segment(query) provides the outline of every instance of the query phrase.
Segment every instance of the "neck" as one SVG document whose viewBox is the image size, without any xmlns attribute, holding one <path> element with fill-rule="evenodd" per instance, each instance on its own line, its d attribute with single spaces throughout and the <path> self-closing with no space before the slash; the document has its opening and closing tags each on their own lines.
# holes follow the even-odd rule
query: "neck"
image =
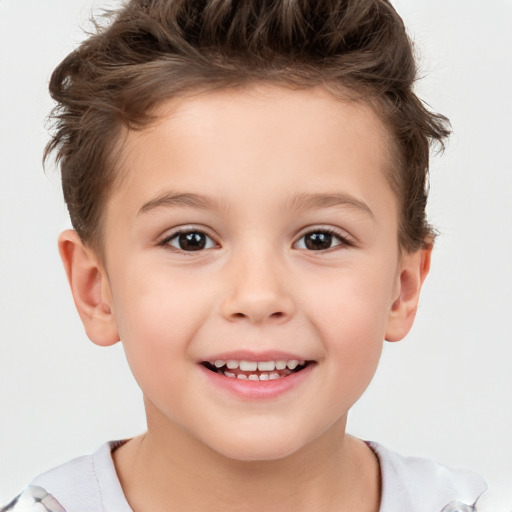
<svg viewBox="0 0 512 512">
<path fill-rule="evenodd" d="M 114 453 L 114 461 L 124 492 L 134 512 L 146 510 L 164 510 L 171 502 L 174 510 L 206 510 L 210 512 L 255 511 L 275 509 L 278 503 L 280 510 L 311 511 L 311 510 L 377 512 L 380 499 L 380 479 L 378 462 L 372 451 L 362 442 L 345 434 L 345 418 L 322 436 L 289 456 L 275 460 L 263 461 L 241 461 L 225 457 L 206 446 L 176 425 L 161 426 L 148 422 L 148 432 L 128 442 Z"/>
</svg>

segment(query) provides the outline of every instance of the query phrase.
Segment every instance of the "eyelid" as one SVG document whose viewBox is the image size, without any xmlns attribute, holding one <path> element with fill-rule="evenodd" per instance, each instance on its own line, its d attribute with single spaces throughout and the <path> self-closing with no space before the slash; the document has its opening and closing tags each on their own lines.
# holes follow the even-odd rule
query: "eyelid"
<svg viewBox="0 0 512 512">
<path fill-rule="evenodd" d="M 306 250 L 309 252 L 315 252 L 324 253 L 338 248 L 351 247 L 355 245 L 354 239 L 345 231 L 339 228 L 336 228 L 332 226 L 318 225 L 313 225 L 303 229 L 298 235 L 293 245 L 296 246 L 301 239 L 305 236 L 311 233 L 318 233 L 320 232 L 327 233 L 339 239 L 340 243 L 328 249 L 323 250 L 313 251 L 305 249 L 300 250 Z"/>
<path fill-rule="evenodd" d="M 157 245 L 162 246 L 166 246 L 177 250 L 181 252 L 180 249 L 175 248 L 168 243 L 179 235 L 185 233 L 189 233 L 193 232 L 200 233 L 204 234 L 214 242 L 216 246 L 220 245 L 217 240 L 216 236 L 212 234 L 210 229 L 204 226 L 196 225 L 181 225 L 166 231 L 163 235 L 159 237 L 157 241 Z M 185 252 L 202 252 L 200 251 L 182 251 Z"/>
</svg>

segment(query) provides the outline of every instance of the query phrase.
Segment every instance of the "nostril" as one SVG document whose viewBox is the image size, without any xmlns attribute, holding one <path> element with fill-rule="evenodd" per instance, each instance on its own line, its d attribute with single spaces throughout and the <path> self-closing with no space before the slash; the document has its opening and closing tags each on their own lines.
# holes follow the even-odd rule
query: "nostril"
<svg viewBox="0 0 512 512">
<path fill-rule="evenodd" d="M 285 315 L 284 314 L 283 312 L 276 312 L 272 314 L 269 316 L 272 318 L 281 318 Z"/>
</svg>

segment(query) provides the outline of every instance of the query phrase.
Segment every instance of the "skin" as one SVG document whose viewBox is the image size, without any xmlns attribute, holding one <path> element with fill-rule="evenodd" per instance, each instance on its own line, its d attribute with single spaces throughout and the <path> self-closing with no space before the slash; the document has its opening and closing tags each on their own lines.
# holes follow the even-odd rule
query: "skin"
<svg viewBox="0 0 512 512">
<path fill-rule="evenodd" d="M 404 337 L 412 325 L 422 283 L 429 269 L 430 248 L 403 254 L 398 245 L 398 203 L 385 177 L 389 159 L 386 130 L 370 107 L 335 99 L 322 89 L 293 90 L 270 85 L 205 93 L 160 105 L 157 123 L 141 131 L 127 133 L 122 164 L 122 177 L 108 201 L 104 217 L 103 258 L 82 243 L 73 231 L 62 233 L 59 244 L 77 307 L 91 341 L 106 346 L 122 340 L 129 364 L 143 392 L 149 432 L 124 444 L 113 456 L 124 492 L 134 511 L 163 510 L 171 502 L 175 510 L 263 510 L 279 504 L 282 510 L 338 510 L 377 511 L 380 503 L 379 464 L 367 445 L 345 434 L 346 414 L 368 385 L 376 370 L 384 338 L 394 342 Z M 284 392 L 268 398 L 250 398 L 219 387 L 200 363 L 226 354 L 267 355 L 278 351 L 311 362 L 306 375 Z M 176 230 L 200 234 L 206 243 L 204 250 L 184 251 Z M 313 251 L 306 243 L 314 233 L 327 239 L 325 248 Z"/>
</svg>

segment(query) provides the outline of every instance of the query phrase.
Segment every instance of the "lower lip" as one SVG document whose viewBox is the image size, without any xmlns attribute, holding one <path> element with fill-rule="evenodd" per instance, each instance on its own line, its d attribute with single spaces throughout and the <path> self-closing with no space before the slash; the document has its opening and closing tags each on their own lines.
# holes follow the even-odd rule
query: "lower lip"
<svg viewBox="0 0 512 512">
<path fill-rule="evenodd" d="M 286 376 L 277 379 L 260 381 L 244 380 L 225 376 L 209 370 L 202 365 L 198 365 L 202 371 L 213 385 L 217 386 L 241 398 L 253 400 L 266 400 L 275 398 L 293 389 L 303 382 L 310 374 L 315 364 L 310 362 L 304 369 Z"/>
</svg>

